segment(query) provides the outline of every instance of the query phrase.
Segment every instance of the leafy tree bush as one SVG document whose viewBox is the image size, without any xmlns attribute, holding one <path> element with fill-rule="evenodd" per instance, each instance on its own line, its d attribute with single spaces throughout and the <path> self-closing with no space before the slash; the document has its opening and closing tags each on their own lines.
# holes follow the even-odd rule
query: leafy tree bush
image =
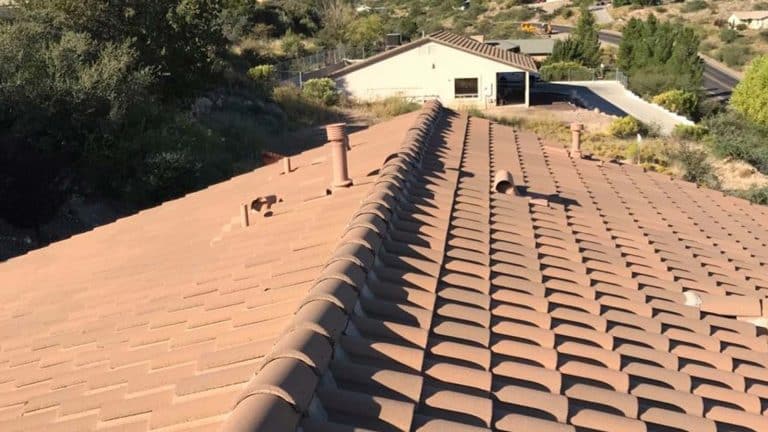
<svg viewBox="0 0 768 432">
<path fill-rule="evenodd" d="M 593 70 L 587 68 L 576 62 L 568 61 L 560 62 L 546 64 L 539 69 L 540 76 L 542 80 L 551 81 L 586 80 L 593 79 L 594 75 Z"/>
<path fill-rule="evenodd" d="M 708 134 L 708 130 L 703 127 L 695 125 L 691 125 L 677 124 L 673 130 L 672 136 L 680 140 L 691 141 L 700 141 Z"/>
<path fill-rule="evenodd" d="M 151 70 L 137 67 L 137 53 L 128 44 L 99 43 L 86 34 L 67 31 L 58 33 L 45 24 L 23 21 L 12 24 L 0 24 L 0 216 L 17 226 L 34 227 L 47 221 L 78 185 L 77 165 L 81 158 L 90 148 L 127 128 L 148 97 L 147 90 L 152 84 Z"/>
<path fill-rule="evenodd" d="M 736 29 L 740 31 L 744 31 L 747 30 L 748 26 L 746 24 L 742 23 L 741 23 L 736 26 Z"/>
<path fill-rule="evenodd" d="M 281 48 L 283 52 L 287 57 L 292 58 L 297 58 L 302 56 L 306 54 L 306 48 L 302 39 L 301 36 L 290 30 L 282 37 L 281 42 Z"/>
<path fill-rule="evenodd" d="M 709 7 L 708 1 L 702 0 L 689 0 L 684 3 L 680 9 L 682 13 L 690 13 L 698 11 L 703 10 Z"/>
<path fill-rule="evenodd" d="M 557 40 L 554 46 L 553 52 L 547 62 L 549 63 L 570 62 L 577 62 L 589 67 L 597 67 L 600 63 L 600 45 L 598 37 L 599 31 L 595 19 L 593 15 L 585 5 L 580 8 L 580 17 L 576 27 L 573 32 L 572 36 L 565 40 Z"/>
<path fill-rule="evenodd" d="M 254 82 L 258 91 L 264 95 L 270 95 L 272 91 L 277 83 L 277 76 L 275 68 L 273 65 L 260 65 L 252 67 L 248 70 L 247 74 Z"/>
<path fill-rule="evenodd" d="M 720 40 L 726 43 L 731 43 L 735 41 L 739 37 L 739 33 L 735 30 L 729 27 L 725 27 L 720 30 L 719 36 Z"/>
<path fill-rule="evenodd" d="M 338 120 L 338 113 L 331 107 L 326 106 L 322 101 L 309 98 L 304 96 L 302 90 L 295 86 L 288 85 L 276 87 L 273 94 L 273 98 L 286 114 L 290 123 L 294 126 L 299 127 L 304 127 L 323 123 L 327 123 Z"/>
<path fill-rule="evenodd" d="M 322 103 L 327 106 L 335 106 L 339 101 L 339 94 L 334 81 L 329 78 L 320 78 L 318 79 L 311 79 L 304 83 L 302 90 L 302 95 L 308 98 Z"/>
<path fill-rule="evenodd" d="M 628 138 L 636 136 L 639 133 L 643 133 L 644 129 L 643 124 L 633 117 L 629 116 L 626 116 L 612 121 L 608 130 L 610 135 L 620 138 Z"/>
<path fill-rule="evenodd" d="M 746 199 L 755 204 L 764 205 L 768 205 L 768 187 L 764 186 L 762 187 L 756 186 L 752 186 L 749 190 L 737 192 L 736 195 L 742 198 Z"/>
<path fill-rule="evenodd" d="M 751 122 L 736 110 L 730 110 L 705 119 L 702 125 L 709 130 L 707 142 L 714 154 L 720 157 L 728 157 L 744 161 L 751 164 L 759 171 L 764 174 L 768 173 L 768 145 L 766 145 L 765 138 L 768 134 L 768 127 Z"/>
<path fill-rule="evenodd" d="M 708 187 L 712 189 L 719 189 L 720 183 L 711 165 L 708 160 L 708 154 L 705 150 L 682 144 L 676 155 L 676 159 L 681 165 L 684 170 L 683 179 L 687 181 L 696 183 L 700 185 Z"/>
<path fill-rule="evenodd" d="M 680 90 L 670 90 L 655 96 L 651 101 L 671 111 L 689 118 L 693 118 L 696 114 L 698 110 L 699 98 L 698 94 L 691 92 Z"/>
<path fill-rule="evenodd" d="M 698 55 L 700 41 L 694 30 L 679 23 L 664 22 L 660 23 L 652 14 L 645 22 L 634 18 L 629 21 L 624 29 L 618 55 L 618 67 L 629 75 L 629 87 L 638 94 L 653 96 L 668 90 L 677 89 L 695 91 L 701 86 L 703 73 L 703 62 Z"/>
<path fill-rule="evenodd" d="M 351 22 L 347 31 L 346 42 L 356 47 L 369 51 L 380 45 L 382 37 L 385 33 L 383 20 L 379 14 L 373 14 L 357 18 Z"/>
<path fill-rule="evenodd" d="M 753 51 L 749 45 L 741 44 L 732 44 L 725 48 L 720 50 L 719 55 L 720 60 L 732 67 L 736 67 L 744 65 L 752 58 Z"/>
<path fill-rule="evenodd" d="M 222 31 L 220 19 L 223 0 L 157 0 L 135 7 L 122 1 L 82 0 L 78 1 L 62 0 L 24 0 L 20 19 L 33 21 L 47 26 L 54 31 L 66 31 L 88 34 L 96 44 L 129 44 L 136 52 L 138 65 L 152 68 L 157 72 L 158 86 L 153 90 L 173 97 L 186 93 L 207 83 L 218 66 L 226 44 L 226 40 Z"/>
<path fill-rule="evenodd" d="M 733 92 L 731 99 L 732 106 L 749 120 L 768 127 L 768 56 L 761 56 L 752 61 L 743 78 L 736 87 Z"/>
</svg>

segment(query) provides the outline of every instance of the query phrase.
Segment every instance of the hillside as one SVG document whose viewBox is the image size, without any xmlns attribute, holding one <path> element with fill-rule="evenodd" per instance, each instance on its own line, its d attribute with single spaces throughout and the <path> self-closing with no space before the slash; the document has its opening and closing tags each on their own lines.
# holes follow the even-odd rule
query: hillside
<svg viewBox="0 0 768 432">
<path fill-rule="evenodd" d="M 730 31 L 727 20 L 734 11 L 768 10 L 768 2 L 762 1 L 736 0 L 715 1 L 711 0 L 690 0 L 680 3 L 671 3 L 658 6 L 642 8 L 627 6 L 611 8 L 610 12 L 616 21 L 608 28 L 619 31 L 630 18 L 644 19 L 652 13 L 662 20 L 681 21 L 695 28 L 702 40 L 701 52 L 720 61 L 738 70 L 743 70 L 753 57 L 763 54 L 768 54 L 768 30 L 736 29 Z"/>
</svg>

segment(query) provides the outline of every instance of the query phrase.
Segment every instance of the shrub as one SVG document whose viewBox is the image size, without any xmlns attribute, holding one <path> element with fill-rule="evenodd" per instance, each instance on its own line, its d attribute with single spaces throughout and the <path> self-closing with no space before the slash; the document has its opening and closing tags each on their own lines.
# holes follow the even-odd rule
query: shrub
<svg viewBox="0 0 768 432">
<path fill-rule="evenodd" d="M 761 32 L 760 30 L 759 36 L 763 41 L 768 42 L 768 30 L 762 30 Z"/>
<path fill-rule="evenodd" d="M 709 6 L 706 0 L 690 0 L 685 2 L 681 8 L 681 12 L 686 13 L 690 13 L 698 11 L 705 9 Z"/>
<path fill-rule="evenodd" d="M 649 168 L 657 171 L 662 170 L 670 165 L 673 154 L 669 144 L 665 141 L 657 139 L 644 140 L 640 143 L 633 141 L 627 144 L 623 154 L 624 159 Z"/>
<path fill-rule="evenodd" d="M 708 133 L 707 129 L 703 127 L 695 125 L 691 125 L 677 124 L 673 130 L 672 135 L 674 137 L 681 140 L 694 141 L 699 141 L 705 137 Z"/>
<path fill-rule="evenodd" d="M 592 69 L 587 68 L 576 62 L 566 61 L 548 64 L 541 67 L 539 71 L 541 79 L 549 81 L 592 80 L 594 76 Z"/>
<path fill-rule="evenodd" d="M 652 100 L 652 102 L 678 114 L 691 118 L 696 114 L 699 101 L 699 97 L 696 93 L 679 90 L 671 90 L 655 96 Z"/>
<path fill-rule="evenodd" d="M 735 30 L 729 27 L 721 28 L 719 35 L 720 40 L 726 43 L 731 43 L 735 41 L 739 37 L 739 33 Z"/>
<path fill-rule="evenodd" d="M 768 2 L 758 2 L 753 5 L 753 10 L 768 10 Z"/>
<path fill-rule="evenodd" d="M 248 70 L 247 75 L 255 84 L 258 90 L 263 94 L 271 94 L 272 91 L 277 82 L 277 77 L 275 67 L 272 65 L 260 65 L 252 67 Z"/>
<path fill-rule="evenodd" d="M 302 95 L 308 98 L 322 103 L 326 106 L 335 106 L 339 101 L 339 95 L 334 81 L 329 78 L 320 78 L 318 79 L 311 79 L 305 82 L 301 90 Z"/>
<path fill-rule="evenodd" d="M 561 14 L 563 18 L 567 19 L 571 18 L 574 14 L 574 11 L 570 8 L 564 8 Z"/>
<path fill-rule="evenodd" d="M 420 109 L 420 104 L 408 100 L 399 96 L 392 96 L 384 99 L 367 104 L 373 115 L 378 119 L 382 120 L 408 113 Z"/>
<path fill-rule="evenodd" d="M 736 28 L 737 30 L 742 31 L 747 30 L 748 26 L 746 24 L 742 23 L 741 23 L 736 26 Z"/>
<path fill-rule="evenodd" d="M 752 50 L 749 45 L 733 44 L 724 49 L 720 50 L 719 56 L 721 61 L 732 67 L 742 66 L 748 62 L 752 55 Z"/>
<path fill-rule="evenodd" d="M 744 77 L 734 89 L 731 102 L 732 106 L 741 113 L 749 120 L 763 125 L 768 126 L 768 56 L 761 56 L 752 61 Z"/>
<path fill-rule="evenodd" d="M 609 131 L 610 135 L 620 138 L 626 138 L 633 137 L 640 133 L 644 132 L 643 124 L 633 117 L 629 116 L 626 116 L 612 121 L 609 127 Z"/>
<path fill-rule="evenodd" d="M 338 120 L 339 114 L 331 108 L 327 106 L 321 101 L 309 98 L 303 96 L 303 92 L 298 87 L 291 85 L 277 87 L 274 89 L 273 96 L 274 100 L 283 110 L 293 126 L 302 127 L 331 122 Z"/>
<path fill-rule="evenodd" d="M 705 150 L 696 148 L 686 145 L 682 145 L 675 156 L 676 159 L 684 170 L 683 179 L 692 182 L 714 189 L 719 189 L 719 181 L 711 165 L 707 160 L 708 155 Z"/>
<path fill-rule="evenodd" d="M 728 21 L 726 19 L 722 18 L 717 18 L 713 21 L 713 25 L 719 28 L 725 27 L 727 23 L 728 25 Z"/>
<path fill-rule="evenodd" d="M 753 203 L 761 205 L 768 205 L 768 186 L 754 186 L 749 189 L 745 191 L 740 191 L 734 194 L 740 197 L 748 200 Z"/>
<path fill-rule="evenodd" d="M 735 111 L 727 111 L 705 119 L 703 124 L 709 131 L 707 142 L 714 154 L 720 157 L 728 157 L 744 161 L 752 165 L 763 174 L 768 173 L 768 148 L 765 144 L 765 136 L 768 136 L 768 128 L 751 122 Z"/>
</svg>

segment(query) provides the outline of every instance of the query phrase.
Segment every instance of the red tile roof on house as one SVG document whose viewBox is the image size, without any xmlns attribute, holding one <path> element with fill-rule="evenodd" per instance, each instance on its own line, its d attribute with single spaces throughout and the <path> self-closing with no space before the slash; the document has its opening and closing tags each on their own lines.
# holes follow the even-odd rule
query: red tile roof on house
<svg viewBox="0 0 768 432">
<path fill-rule="evenodd" d="M 0 264 L 0 431 L 67 431 L 218 430 L 239 395 L 292 316 L 333 251 L 346 223 L 369 191 L 386 156 L 396 150 L 417 113 L 412 113 L 351 136 L 350 173 L 356 184 L 325 196 L 332 179 L 327 148 L 319 148 L 291 157 L 292 173 L 284 175 L 282 163 L 271 165 L 138 214 Z M 240 227 L 239 215 L 241 204 L 272 196 L 279 202 L 261 205 L 258 212 L 252 212 L 249 228 Z"/>
<path fill-rule="evenodd" d="M 537 67 L 533 59 L 527 55 L 504 50 L 495 46 L 489 45 L 467 37 L 446 31 L 437 31 L 414 41 L 371 57 L 365 60 L 354 63 L 331 74 L 331 78 L 337 78 L 352 72 L 418 47 L 428 43 L 433 42 L 505 64 L 524 71 L 537 72 Z"/>
<path fill-rule="evenodd" d="M 2 307 L 0 318 L 0 430 L 98 430 L 351 431 L 767 431 L 768 423 L 768 338 L 765 326 L 768 290 L 767 209 L 636 167 L 570 157 L 563 148 L 545 144 L 533 134 L 451 111 L 431 102 L 421 111 L 351 136 L 350 168 L 354 186 L 324 195 L 330 181 L 324 148 L 310 151 L 295 159 L 296 172 L 281 176 L 279 163 L 1 265 Z M 239 228 L 235 218 L 241 201 L 277 194 L 270 218 L 255 214 L 251 227 Z M 510 171 L 517 194 L 497 193 L 492 182 L 498 169 Z"/>
<path fill-rule="evenodd" d="M 292 322 L 238 400 L 224 431 L 485 431 L 683 431 L 768 430 L 768 339 L 764 328 L 739 319 L 764 321 L 768 288 L 765 209 L 634 167 L 572 158 L 562 149 L 542 144 L 534 135 L 442 109 L 435 103 L 422 112 L 420 123 L 396 156 L 385 164 L 372 190 L 347 227 L 338 247 L 318 277 Z M 520 195 L 495 192 L 491 184 L 497 170 L 510 170 Z"/>
</svg>

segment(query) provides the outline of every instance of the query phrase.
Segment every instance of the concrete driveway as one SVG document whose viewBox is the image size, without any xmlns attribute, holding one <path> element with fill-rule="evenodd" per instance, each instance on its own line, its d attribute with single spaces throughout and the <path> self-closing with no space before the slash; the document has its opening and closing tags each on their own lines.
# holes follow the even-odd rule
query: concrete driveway
<svg viewBox="0 0 768 432">
<path fill-rule="evenodd" d="M 657 125 L 661 134 L 669 135 L 677 124 L 694 124 L 689 120 L 665 110 L 657 105 L 649 103 L 628 91 L 619 83 L 615 81 L 576 81 L 574 82 L 563 82 L 537 83 L 534 87 L 534 93 L 551 93 L 567 95 L 588 109 L 598 109 L 604 113 L 617 116 L 631 115 L 647 125 Z"/>
</svg>

